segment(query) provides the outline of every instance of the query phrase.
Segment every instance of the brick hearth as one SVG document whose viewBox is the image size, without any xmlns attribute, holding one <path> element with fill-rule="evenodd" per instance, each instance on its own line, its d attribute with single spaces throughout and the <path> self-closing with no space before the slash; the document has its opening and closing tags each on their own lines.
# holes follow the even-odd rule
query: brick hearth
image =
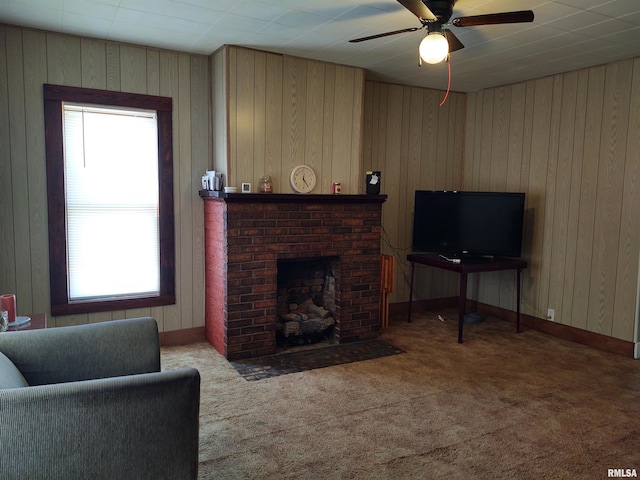
<svg viewBox="0 0 640 480">
<path fill-rule="evenodd" d="M 339 344 L 375 338 L 379 334 L 381 214 L 385 195 L 306 195 L 284 194 L 233 194 L 216 196 L 215 192 L 202 191 L 200 196 L 204 199 L 206 283 L 205 325 L 206 339 L 229 360 L 268 355 L 276 352 L 277 306 L 277 262 L 283 259 L 308 259 L 322 257 L 339 257 L 339 266 L 336 273 L 336 303 L 334 339 Z"/>
</svg>

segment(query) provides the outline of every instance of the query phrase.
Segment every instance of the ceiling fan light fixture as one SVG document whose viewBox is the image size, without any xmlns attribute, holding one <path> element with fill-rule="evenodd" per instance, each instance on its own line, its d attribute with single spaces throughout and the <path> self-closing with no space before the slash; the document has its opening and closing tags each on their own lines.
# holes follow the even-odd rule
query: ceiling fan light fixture
<svg viewBox="0 0 640 480">
<path fill-rule="evenodd" d="M 423 39 L 420 44 L 419 49 L 420 56 L 425 63 L 434 64 L 439 63 L 446 59 L 449 52 L 449 45 L 447 40 L 443 33 L 439 32 L 429 32 Z"/>
</svg>

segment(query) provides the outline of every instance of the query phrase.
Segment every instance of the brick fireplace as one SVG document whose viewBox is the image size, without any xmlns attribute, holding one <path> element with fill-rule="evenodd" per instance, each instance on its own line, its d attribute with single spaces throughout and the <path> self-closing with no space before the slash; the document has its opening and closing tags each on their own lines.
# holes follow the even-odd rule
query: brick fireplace
<svg viewBox="0 0 640 480">
<path fill-rule="evenodd" d="M 382 205 L 387 197 L 383 195 L 307 195 L 285 194 L 220 194 L 216 192 L 200 191 L 204 202 L 206 275 L 205 332 L 207 340 L 229 360 L 267 355 L 277 352 L 276 332 L 279 328 L 277 280 L 279 261 L 331 258 L 335 265 L 335 304 L 333 338 L 338 344 L 376 338 L 380 328 L 380 250 Z"/>
</svg>

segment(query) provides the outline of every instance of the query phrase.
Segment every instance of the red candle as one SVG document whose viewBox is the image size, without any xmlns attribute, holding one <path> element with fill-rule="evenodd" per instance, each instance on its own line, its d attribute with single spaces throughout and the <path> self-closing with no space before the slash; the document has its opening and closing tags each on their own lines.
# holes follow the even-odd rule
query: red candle
<svg viewBox="0 0 640 480">
<path fill-rule="evenodd" d="M 8 312 L 8 322 L 12 323 L 16 321 L 16 298 L 14 294 L 4 294 L 0 296 L 0 309 Z"/>
</svg>

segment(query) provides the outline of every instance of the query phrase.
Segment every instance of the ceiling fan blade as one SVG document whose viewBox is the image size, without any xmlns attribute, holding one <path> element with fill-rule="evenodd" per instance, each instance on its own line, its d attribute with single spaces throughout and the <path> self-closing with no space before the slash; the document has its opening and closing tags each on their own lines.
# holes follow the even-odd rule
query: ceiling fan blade
<svg viewBox="0 0 640 480">
<path fill-rule="evenodd" d="M 421 0 L 396 0 L 401 4 L 410 11 L 417 17 L 421 20 L 430 21 L 438 21 L 437 17 L 431 11 Z"/>
<path fill-rule="evenodd" d="M 407 32 L 411 32 L 415 31 L 419 29 L 418 27 L 413 27 L 400 30 L 383 33 L 365 37 L 349 40 L 350 43 L 357 43 L 378 38 L 394 35 Z"/>
<path fill-rule="evenodd" d="M 453 52 L 461 49 L 465 47 L 462 43 L 455 35 L 452 31 L 443 29 L 443 32 L 445 35 L 449 45 L 449 52 Z"/>
<path fill-rule="evenodd" d="M 476 26 L 498 24 L 520 23 L 531 22 L 534 20 L 534 13 L 530 10 L 525 11 L 507 12 L 472 16 L 461 17 L 453 19 L 451 23 L 455 26 L 460 27 Z"/>
</svg>

